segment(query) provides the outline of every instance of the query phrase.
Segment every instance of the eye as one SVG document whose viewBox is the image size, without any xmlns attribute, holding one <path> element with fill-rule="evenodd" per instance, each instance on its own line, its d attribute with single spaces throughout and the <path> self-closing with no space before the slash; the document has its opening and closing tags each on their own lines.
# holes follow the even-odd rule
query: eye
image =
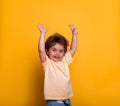
<svg viewBox="0 0 120 106">
<path fill-rule="evenodd" d="M 62 50 L 58 51 L 61 53 L 64 53 L 64 51 Z"/>
<path fill-rule="evenodd" d="M 56 49 L 51 50 L 54 51 L 56 51 Z"/>
</svg>

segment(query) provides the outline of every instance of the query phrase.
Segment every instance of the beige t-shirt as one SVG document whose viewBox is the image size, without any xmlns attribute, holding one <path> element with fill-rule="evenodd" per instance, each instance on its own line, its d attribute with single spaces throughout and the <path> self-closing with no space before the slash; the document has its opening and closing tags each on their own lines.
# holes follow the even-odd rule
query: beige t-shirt
<svg viewBox="0 0 120 106">
<path fill-rule="evenodd" d="M 46 57 L 46 61 L 43 63 L 42 63 L 44 70 L 45 74 L 44 87 L 44 98 L 47 100 L 61 100 L 70 98 L 72 95 L 73 97 L 73 95 L 70 79 L 70 75 L 68 65 L 72 63 L 72 57 L 70 53 L 68 51 L 63 58 L 62 61 L 56 62 L 55 62 L 48 58 L 47 54 Z"/>
</svg>

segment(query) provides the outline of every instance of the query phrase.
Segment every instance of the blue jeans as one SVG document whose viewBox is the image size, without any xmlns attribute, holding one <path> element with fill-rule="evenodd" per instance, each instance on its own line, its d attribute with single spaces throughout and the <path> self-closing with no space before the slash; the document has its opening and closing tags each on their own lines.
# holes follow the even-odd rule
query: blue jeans
<svg viewBox="0 0 120 106">
<path fill-rule="evenodd" d="M 71 106 L 71 103 L 69 99 L 64 101 L 58 100 L 47 100 L 46 102 L 46 106 Z"/>
</svg>

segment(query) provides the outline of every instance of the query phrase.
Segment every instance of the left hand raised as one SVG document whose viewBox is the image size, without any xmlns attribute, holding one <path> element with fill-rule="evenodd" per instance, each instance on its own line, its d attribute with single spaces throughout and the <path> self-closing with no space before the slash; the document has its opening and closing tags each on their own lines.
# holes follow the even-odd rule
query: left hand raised
<svg viewBox="0 0 120 106">
<path fill-rule="evenodd" d="M 71 24 L 69 24 L 69 28 L 70 28 L 73 35 L 77 35 L 78 33 L 78 31 L 76 27 L 75 27 Z"/>
</svg>

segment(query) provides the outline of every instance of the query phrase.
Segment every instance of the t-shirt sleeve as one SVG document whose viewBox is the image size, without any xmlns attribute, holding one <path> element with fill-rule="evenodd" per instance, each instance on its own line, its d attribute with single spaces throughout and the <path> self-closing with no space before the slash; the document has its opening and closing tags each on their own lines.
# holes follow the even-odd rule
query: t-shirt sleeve
<svg viewBox="0 0 120 106">
<path fill-rule="evenodd" d="M 66 62 L 69 64 L 71 64 L 73 60 L 72 55 L 71 56 L 70 52 L 66 52 L 68 53 L 65 53 L 65 57 L 64 57 Z"/>
</svg>

